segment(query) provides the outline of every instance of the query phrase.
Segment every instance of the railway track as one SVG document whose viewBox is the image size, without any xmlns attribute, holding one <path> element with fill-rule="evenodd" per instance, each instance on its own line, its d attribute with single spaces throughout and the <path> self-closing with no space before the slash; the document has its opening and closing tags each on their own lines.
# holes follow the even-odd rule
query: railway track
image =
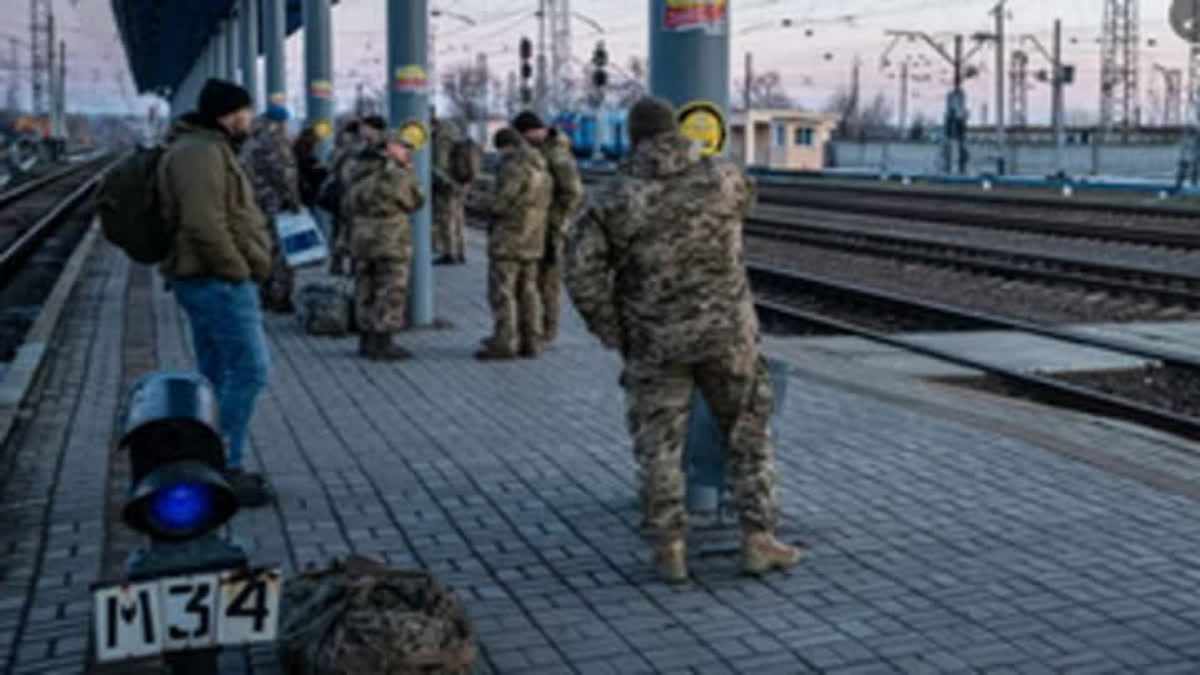
<svg viewBox="0 0 1200 675">
<path fill-rule="evenodd" d="M 833 210 L 845 213 L 858 213 L 1010 231 L 1028 232 L 1191 249 L 1200 248 L 1200 228 L 1196 224 L 1200 211 L 1176 207 L 1155 207 L 1125 204 L 1100 205 L 1060 200 L 1006 196 L 894 188 L 868 188 L 821 182 L 797 182 L 784 185 L 759 183 L 759 196 L 761 203 Z"/>
<path fill-rule="evenodd" d="M 1161 350 L 1119 339 L 1086 334 L 1054 326 L 1019 320 L 911 298 L 862 286 L 752 263 L 748 267 L 760 315 L 767 321 L 816 328 L 821 331 L 853 335 L 875 342 L 979 371 L 1008 384 L 1033 399 L 1050 404 L 1137 423 L 1195 440 L 1200 440 L 1200 417 L 1073 383 L 1051 376 L 1021 372 L 976 358 L 972 354 L 926 346 L 892 332 L 901 322 L 864 319 L 878 315 L 917 317 L 923 321 L 939 321 L 953 328 L 996 328 L 1032 334 L 1077 345 L 1141 357 L 1200 378 L 1200 359 L 1176 352 Z"/>
<path fill-rule="evenodd" d="M 88 215 L 79 215 L 80 206 L 88 199 L 104 174 L 109 158 L 98 158 L 39 180 L 35 188 L 25 184 L 16 190 L 0 196 L 0 363 L 11 360 L 68 258 L 87 228 Z"/>
<path fill-rule="evenodd" d="M 969 271 L 1043 283 L 1075 285 L 1119 295 L 1149 297 L 1160 303 L 1200 307 L 1200 276 L 1151 266 L 1102 261 L 1082 256 L 1047 252 L 1034 253 L 1016 248 L 949 241 L 944 238 L 897 232 L 881 232 L 872 228 L 861 228 L 846 224 L 834 224 L 806 210 L 805 214 L 789 214 L 787 218 L 753 217 L 746 222 L 746 234 L 770 239 L 879 257 L 965 269 Z"/>
</svg>

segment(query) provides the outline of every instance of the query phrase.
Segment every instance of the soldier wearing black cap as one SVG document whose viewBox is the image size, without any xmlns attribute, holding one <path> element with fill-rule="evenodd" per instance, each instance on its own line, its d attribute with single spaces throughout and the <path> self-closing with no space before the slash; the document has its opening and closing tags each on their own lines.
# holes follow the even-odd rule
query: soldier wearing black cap
<svg viewBox="0 0 1200 675">
<path fill-rule="evenodd" d="M 523 111 L 514 118 L 512 125 L 545 159 L 554 184 L 552 202 L 547 216 L 545 250 L 538 267 L 537 283 L 543 306 L 542 333 L 543 345 L 552 342 L 557 336 L 560 314 L 560 300 L 562 280 L 561 263 L 563 256 L 563 240 L 568 219 L 583 200 L 584 191 L 577 164 L 572 152 L 569 139 L 555 129 L 548 129 L 534 112 Z"/>
<path fill-rule="evenodd" d="M 170 144 L 158 167 L 158 184 L 164 216 L 177 235 L 162 269 L 189 319 L 199 371 L 211 381 L 218 395 L 221 429 L 228 448 L 227 477 L 243 505 L 261 505 L 270 497 L 263 479 L 243 471 L 243 458 L 249 424 L 258 395 L 267 383 L 271 366 L 263 327 L 258 284 L 266 279 L 271 269 L 270 243 L 266 220 L 255 201 L 254 190 L 238 158 L 238 150 L 250 131 L 253 115 L 250 93 L 234 83 L 211 79 L 202 88 L 195 111 L 180 118 L 172 127 Z"/>
</svg>

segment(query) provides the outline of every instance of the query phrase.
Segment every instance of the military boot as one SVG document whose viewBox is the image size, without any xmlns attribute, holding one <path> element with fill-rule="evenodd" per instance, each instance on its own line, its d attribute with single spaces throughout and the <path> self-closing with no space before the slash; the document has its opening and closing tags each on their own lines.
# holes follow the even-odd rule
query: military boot
<svg viewBox="0 0 1200 675">
<path fill-rule="evenodd" d="M 505 349 L 499 348 L 494 341 L 488 340 L 475 354 L 476 359 L 483 361 L 496 360 L 510 360 L 517 358 L 517 353 Z"/>
<path fill-rule="evenodd" d="M 760 575 L 773 570 L 783 569 L 796 565 L 802 557 L 802 552 L 800 548 L 786 544 L 777 540 L 771 532 L 765 531 L 745 533 L 743 541 L 743 550 L 742 571 L 747 574 L 754 575 Z"/>
<path fill-rule="evenodd" d="M 686 556 L 686 543 L 684 539 L 680 538 L 663 541 L 655 545 L 654 552 L 655 564 L 659 577 L 668 584 L 678 584 L 685 583 L 689 577 Z"/>
<path fill-rule="evenodd" d="M 413 355 L 410 351 L 400 346 L 393 343 L 393 334 L 389 333 L 374 333 L 374 344 L 375 348 L 371 358 L 381 361 L 400 361 L 412 359 Z"/>
<path fill-rule="evenodd" d="M 374 334 L 366 332 L 359 332 L 358 355 L 362 357 L 371 358 L 375 350 Z"/>
</svg>

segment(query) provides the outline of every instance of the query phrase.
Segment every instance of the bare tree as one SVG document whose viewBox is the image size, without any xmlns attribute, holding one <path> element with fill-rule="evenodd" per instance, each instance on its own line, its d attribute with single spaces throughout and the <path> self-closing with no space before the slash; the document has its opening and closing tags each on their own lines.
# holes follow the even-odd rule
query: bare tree
<svg viewBox="0 0 1200 675">
<path fill-rule="evenodd" d="M 443 74 L 442 93 L 450 103 L 451 111 L 449 116 L 468 122 L 473 122 L 486 119 L 489 111 L 489 81 L 487 71 L 475 64 L 459 64 Z"/>
<path fill-rule="evenodd" d="M 643 60 L 636 56 L 632 56 L 620 80 L 611 87 L 613 94 L 611 101 L 622 110 L 631 106 L 639 99 L 645 96 L 647 91 L 645 66 Z"/>
<path fill-rule="evenodd" d="M 754 75 L 750 82 L 750 107 L 760 109 L 793 109 L 797 107 L 795 102 L 783 87 L 781 75 L 778 71 L 773 70 Z M 745 106 L 745 79 L 734 80 L 734 90 L 732 100 L 739 102 L 741 108 Z"/>
<path fill-rule="evenodd" d="M 882 93 L 877 93 L 868 104 L 863 105 L 847 90 L 839 90 L 830 100 L 826 107 L 826 111 L 839 115 L 840 119 L 838 134 L 841 138 L 863 140 L 878 140 L 892 137 L 895 133 L 890 124 L 893 114 L 891 103 Z"/>
</svg>

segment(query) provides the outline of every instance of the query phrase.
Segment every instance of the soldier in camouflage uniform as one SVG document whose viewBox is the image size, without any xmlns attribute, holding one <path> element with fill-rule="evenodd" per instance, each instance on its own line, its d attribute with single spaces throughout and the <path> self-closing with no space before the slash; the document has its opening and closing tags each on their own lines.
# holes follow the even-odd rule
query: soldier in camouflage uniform
<svg viewBox="0 0 1200 675">
<path fill-rule="evenodd" d="M 460 264 L 465 262 L 464 234 L 466 186 L 455 179 L 452 167 L 453 149 L 461 137 L 453 122 L 439 119 L 434 121 L 433 132 L 434 166 L 433 170 L 434 192 L 434 250 L 439 256 L 434 265 Z"/>
<path fill-rule="evenodd" d="M 543 306 L 542 343 L 552 342 L 557 335 L 561 311 L 560 304 L 562 279 L 561 262 L 563 255 L 563 237 L 569 216 L 576 210 L 583 199 L 584 189 L 569 139 L 555 129 L 547 129 L 535 113 L 524 111 L 514 119 L 513 126 L 534 147 L 539 150 L 545 159 L 554 182 L 554 195 L 547 222 L 545 251 L 538 270 L 538 287 Z"/>
<path fill-rule="evenodd" d="M 256 122 L 249 139 L 242 151 L 242 162 L 253 184 L 257 203 L 269 220 L 273 220 L 281 211 L 295 212 L 300 208 L 299 180 L 296 162 L 286 135 L 286 122 L 290 113 L 282 106 L 273 103 Z M 261 299 L 265 309 L 281 312 L 293 312 L 292 292 L 293 274 L 284 257 L 275 228 L 272 224 L 268 227 L 272 248 L 272 268 L 270 276 L 261 286 Z"/>
<path fill-rule="evenodd" d="M 350 259 L 348 273 L 353 276 L 356 265 L 352 248 L 353 234 L 353 213 L 348 204 L 347 199 L 358 172 L 356 165 L 361 158 L 370 158 L 378 155 L 378 150 L 384 139 L 384 134 L 387 127 L 386 122 L 381 116 L 373 115 L 363 119 L 358 127 L 357 142 L 351 145 L 339 156 L 334 159 L 333 170 L 343 188 L 342 202 L 338 216 L 339 225 L 335 248 L 338 259 L 339 269 L 333 270 L 335 274 L 340 272 L 341 259 L 346 258 Z"/>
<path fill-rule="evenodd" d="M 494 317 L 494 332 L 476 356 L 481 359 L 510 359 L 517 356 L 536 357 L 540 351 L 541 316 L 536 281 L 537 265 L 544 251 L 545 224 L 552 197 L 552 181 L 543 158 L 512 129 L 506 128 L 495 133 L 494 144 L 503 157 L 497 176 L 494 196 L 490 210 L 493 219 L 488 236 L 489 271 L 488 294 Z"/>
<path fill-rule="evenodd" d="M 679 132 L 673 108 L 658 99 L 643 99 L 634 105 L 629 116 L 629 131 L 634 150 L 627 170 L 599 191 L 568 234 L 565 285 L 588 326 L 606 346 L 620 351 L 626 364 L 620 380 L 626 392 L 628 423 L 640 469 L 646 522 L 656 536 L 655 558 L 660 577 L 671 583 L 686 581 L 684 482 L 681 456 L 694 386 L 702 391 L 727 442 L 729 481 L 744 532 L 742 570 L 753 575 L 796 564 L 801 551 L 777 541 L 772 445 L 767 426 L 774 402 L 767 366 L 758 349 L 758 325 L 745 268 L 742 238 L 743 219 L 753 210 L 755 198 L 754 184 L 734 165 L 711 158 L 702 158 Z"/>
<path fill-rule="evenodd" d="M 356 261 L 355 313 L 360 333 L 359 354 L 374 360 L 399 360 L 411 358 L 412 354 L 392 342 L 394 334 L 404 328 L 407 298 L 407 286 L 412 250 L 410 214 L 420 208 L 425 200 L 410 162 L 411 144 L 394 131 L 383 144 L 366 149 L 354 160 L 349 191 L 345 199 L 346 209 L 353 220 L 349 249 Z"/>
</svg>

